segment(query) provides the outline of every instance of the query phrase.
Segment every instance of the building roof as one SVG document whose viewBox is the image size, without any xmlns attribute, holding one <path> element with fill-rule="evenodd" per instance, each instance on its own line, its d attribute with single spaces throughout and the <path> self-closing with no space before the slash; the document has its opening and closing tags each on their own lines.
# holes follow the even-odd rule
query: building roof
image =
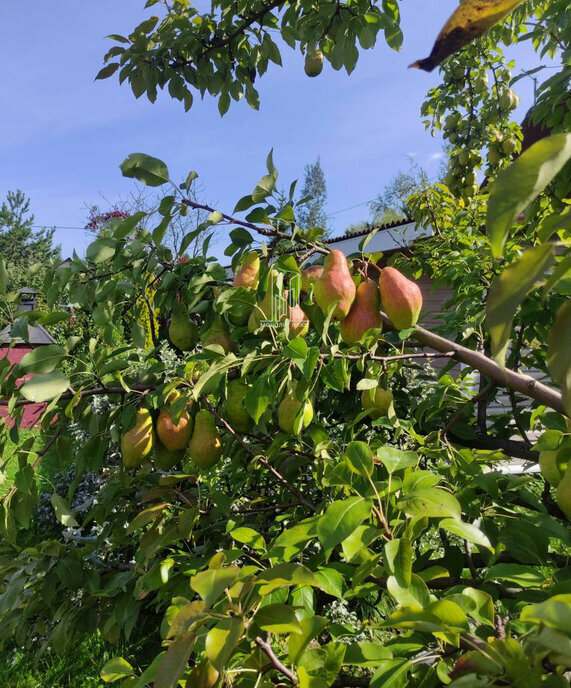
<svg viewBox="0 0 571 688">
<path fill-rule="evenodd" d="M 21 338 L 11 338 L 10 334 L 11 324 L 0 330 L 0 345 L 10 344 L 11 343 L 15 345 L 23 344 L 38 345 L 46 345 L 56 343 L 52 336 L 40 325 L 29 325 L 28 336 L 27 341 Z"/>
<path fill-rule="evenodd" d="M 378 225 L 374 225 L 368 226 L 363 229 L 356 232 L 347 233 L 337 237 L 333 237 L 325 241 L 328 245 L 349 239 L 365 236 L 375 230 L 378 232 L 385 231 L 410 224 L 414 221 L 410 218 L 406 217 L 391 222 Z"/>
</svg>

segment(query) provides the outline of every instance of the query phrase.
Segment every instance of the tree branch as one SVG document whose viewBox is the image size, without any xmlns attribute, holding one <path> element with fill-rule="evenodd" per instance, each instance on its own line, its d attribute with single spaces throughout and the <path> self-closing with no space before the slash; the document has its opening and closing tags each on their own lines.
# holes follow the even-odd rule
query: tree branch
<svg viewBox="0 0 571 688">
<path fill-rule="evenodd" d="M 273 651 L 269 643 L 268 643 L 259 636 L 255 638 L 255 642 L 268 657 L 272 667 L 278 671 L 288 679 L 295 687 L 299 683 L 298 679 L 293 672 L 288 669 L 277 657 Z"/>
<path fill-rule="evenodd" d="M 561 396 L 559 392 L 541 383 L 529 376 L 518 373 L 508 369 L 503 369 L 491 359 L 480 353 L 467 348 L 419 326 L 415 326 L 411 336 L 425 346 L 441 352 L 453 352 L 453 358 L 474 368 L 487 375 L 500 386 L 507 387 L 537 401 L 541 404 L 549 407 L 562 414 L 566 415 Z M 383 321 L 387 329 L 395 329 L 386 314 L 382 312 Z"/>
<path fill-rule="evenodd" d="M 309 501 L 292 485 L 279 472 L 269 461 L 267 457 L 258 454 L 244 441 L 221 415 L 216 410 L 213 406 L 207 399 L 203 399 L 204 404 L 221 425 L 236 439 L 251 457 L 256 459 L 265 466 L 272 475 L 302 504 L 309 508 L 316 514 L 317 508 Z"/>
</svg>

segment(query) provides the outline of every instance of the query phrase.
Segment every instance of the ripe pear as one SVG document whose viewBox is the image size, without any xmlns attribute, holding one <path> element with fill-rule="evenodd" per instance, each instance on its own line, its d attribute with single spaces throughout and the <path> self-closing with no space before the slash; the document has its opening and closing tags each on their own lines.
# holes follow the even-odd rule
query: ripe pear
<svg viewBox="0 0 571 688">
<path fill-rule="evenodd" d="M 196 324 L 189 318 L 188 312 L 186 306 L 181 302 L 177 302 L 173 305 L 171 318 L 168 330 L 169 339 L 174 346 L 181 351 L 187 351 L 192 349 L 196 346 L 198 339 L 198 332 Z"/>
<path fill-rule="evenodd" d="M 214 416 L 207 409 L 202 409 L 197 414 L 195 418 L 194 429 L 188 448 L 188 453 L 192 461 L 198 466 L 203 469 L 211 468 L 218 462 L 222 454 L 222 445 L 220 436 L 217 430 Z"/>
<path fill-rule="evenodd" d="M 185 449 L 192 433 L 193 423 L 192 419 L 186 411 L 182 412 L 176 424 L 174 422 L 168 406 L 160 410 L 156 423 L 156 432 L 161 444 L 170 452 Z M 176 399 L 171 397 L 168 402 L 173 403 Z"/>
<path fill-rule="evenodd" d="M 259 284 L 260 262 L 259 254 L 254 251 L 247 254 L 239 271 L 236 275 L 233 281 L 233 287 L 250 287 L 256 290 Z"/>
<path fill-rule="evenodd" d="M 159 442 L 157 442 L 155 448 L 154 456 L 153 458 L 156 468 L 163 471 L 169 471 L 177 464 L 181 462 L 185 454 L 185 450 L 171 451 L 167 449 Z"/>
<path fill-rule="evenodd" d="M 348 267 L 345 255 L 339 250 L 332 250 L 325 259 L 323 272 L 320 278 L 315 281 L 314 292 L 315 299 L 325 316 L 331 307 L 336 304 L 333 313 L 333 318 L 340 320 L 346 317 L 356 296 L 356 287 Z"/>
<path fill-rule="evenodd" d="M 556 489 L 556 500 L 558 505 L 569 520 L 571 520 L 571 464 L 569 464 Z"/>
<path fill-rule="evenodd" d="M 153 427 L 153 421 L 149 410 L 145 408 L 141 408 L 137 410 L 134 424 L 131 428 L 122 434 L 120 441 L 122 456 L 122 460 L 125 467 L 129 469 L 139 467 L 151 452 L 155 443 L 155 435 Z"/>
<path fill-rule="evenodd" d="M 233 429 L 239 432 L 251 432 L 253 425 L 253 420 L 243 406 L 243 402 L 245 395 L 250 387 L 243 379 L 237 378 L 228 382 L 225 406 L 225 413 L 226 419 Z"/>
<path fill-rule="evenodd" d="M 367 279 L 357 287 L 356 297 L 347 317 L 341 322 L 340 327 L 341 337 L 346 344 L 353 345 L 361 341 L 367 331 L 374 328 L 379 330 L 382 326 L 382 319 L 380 313 L 380 293 L 377 283 L 371 280 Z"/>
<path fill-rule="evenodd" d="M 290 337 L 303 337 L 307 334 L 309 327 L 308 317 L 301 307 L 298 304 L 288 307 L 289 331 Z"/>
<path fill-rule="evenodd" d="M 557 450 L 551 451 L 545 450 L 547 451 L 541 451 L 539 455 L 539 464 L 540 470 L 545 480 L 555 487 L 557 487 L 563 477 L 565 472 L 564 468 L 559 466 L 556 459 L 559 452 Z"/>
<path fill-rule="evenodd" d="M 318 76 L 321 72 L 323 68 L 324 57 L 322 52 L 319 50 L 315 50 L 308 53 L 306 57 L 305 62 L 304 68 L 306 75 L 310 77 L 314 77 Z"/>
<path fill-rule="evenodd" d="M 364 411 L 369 410 L 369 417 L 374 420 L 386 415 L 393 401 L 393 395 L 392 391 L 378 385 L 376 388 L 363 390 L 361 396 L 362 407 Z"/>
<path fill-rule="evenodd" d="M 398 330 L 408 329 L 416 324 L 421 310 L 423 301 L 421 292 L 417 284 L 407 278 L 395 268 L 387 267 L 382 270 L 379 284 L 383 308 L 394 326 Z"/>
<path fill-rule="evenodd" d="M 302 270 L 301 276 L 301 290 L 306 293 L 310 292 L 312 285 L 314 285 L 316 280 L 322 276 L 323 270 L 323 266 L 319 265 L 312 265 Z"/>
<path fill-rule="evenodd" d="M 312 422 L 314 413 L 313 407 L 311 401 L 307 400 L 304 402 L 299 401 L 295 394 L 295 385 L 291 391 L 286 394 L 278 406 L 278 423 L 281 429 L 285 432 L 292 435 L 296 434 L 294 429 L 295 421 L 303 406 L 303 410 L 302 421 L 300 431 L 307 427 Z"/>
<path fill-rule="evenodd" d="M 234 349 L 234 342 L 230 337 L 228 328 L 221 316 L 217 315 L 209 328 L 202 336 L 202 343 L 204 347 L 211 345 L 220 345 L 227 354 Z"/>
</svg>

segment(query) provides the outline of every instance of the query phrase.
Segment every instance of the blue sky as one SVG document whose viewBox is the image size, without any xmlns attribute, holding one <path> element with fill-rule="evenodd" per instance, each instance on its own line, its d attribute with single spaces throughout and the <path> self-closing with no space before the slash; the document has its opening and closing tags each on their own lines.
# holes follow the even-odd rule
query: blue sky
<svg viewBox="0 0 571 688">
<path fill-rule="evenodd" d="M 37 225 L 79 228 L 57 230 L 56 237 L 65 256 L 75 249 L 81 255 L 90 241 L 83 230 L 89 205 L 108 206 L 133 191 L 133 181 L 123 179 L 117 166 L 130 152 L 145 152 L 165 160 L 173 178 L 182 180 L 191 168 L 198 171 L 206 200 L 222 210 L 230 211 L 241 196 L 251 191 L 264 171 L 265 157 L 273 146 L 280 186 L 288 187 L 293 179 L 302 177 L 304 165 L 320 157 L 326 176 L 333 233 L 341 233 L 348 225 L 369 217 L 366 205 L 344 210 L 372 199 L 399 170 L 407 171 L 409 155 L 434 175 L 440 164 L 441 142 L 425 131 L 419 112 L 426 90 L 438 82 L 438 75 L 407 69 L 409 63 L 428 54 L 438 30 L 456 5 L 456 0 L 409 0 L 402 3 L 404 48 L 395 54 L 380 37 L 375 49 L 363 52 L 351 77 L 326 65 L 320 78 L 310 79 L 303 74 L 303 58 L 285 46 L 282 52 L 284 68 L 273 66 L 258 84 L 261 97 L 261 111 L 252 111 L 245 102 L 233 105 L 223 119 L 219 116 L 215 100 L 197 100 L 188 114 L 165 94 L 155 104 L 135 99 L 128 85 L 119 86 L 117 79 L 94 82 L 105 52 L 113 43 L 104 37 L 111 33 L 126 33 L 153 11 L 144 10 L 144 0 L 95 0 L 24 3 L 17 0 L 3 0 L 0 9 L 0 23 L 4 28 L 0 51 L 3 74 L 0 102 L 0 199 L 18 187 L 30 196 Z M 533 96 L 530 79 L 517 83 L 522 117 Z M 528 59 L 527 48 L 518 49 L 524 67 Z"/>
</svg>

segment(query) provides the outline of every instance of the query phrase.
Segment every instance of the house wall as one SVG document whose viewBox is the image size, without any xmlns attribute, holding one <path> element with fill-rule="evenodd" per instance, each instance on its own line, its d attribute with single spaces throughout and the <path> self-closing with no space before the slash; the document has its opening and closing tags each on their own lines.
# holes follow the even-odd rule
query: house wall
<svg viewBox="0 0 571 688">
<path fill-rule="evenodd" d="M 26 405 L 23 414 L 19 423 L 19 427 L 25 429 L 29 429 L 38 425 L 38 421 L 46 406 L 45 402 Z M 16 345 L 10 348 L 6 345 L 0 346 L 0 359 L 7 358 L 12 365 L 19 363 L 25 355 L 34 349 L 34 346 L 27 344 Z M 14 419 L 9 417 L 7 407 L 0 405 L 0 418 L 5 418 L 8 427 L 12 427 L 15 423 Z M 17 385 L 21 385 L 27 379 L 32 375 L 26 375 L 17 379 Z"/>
</svg>

